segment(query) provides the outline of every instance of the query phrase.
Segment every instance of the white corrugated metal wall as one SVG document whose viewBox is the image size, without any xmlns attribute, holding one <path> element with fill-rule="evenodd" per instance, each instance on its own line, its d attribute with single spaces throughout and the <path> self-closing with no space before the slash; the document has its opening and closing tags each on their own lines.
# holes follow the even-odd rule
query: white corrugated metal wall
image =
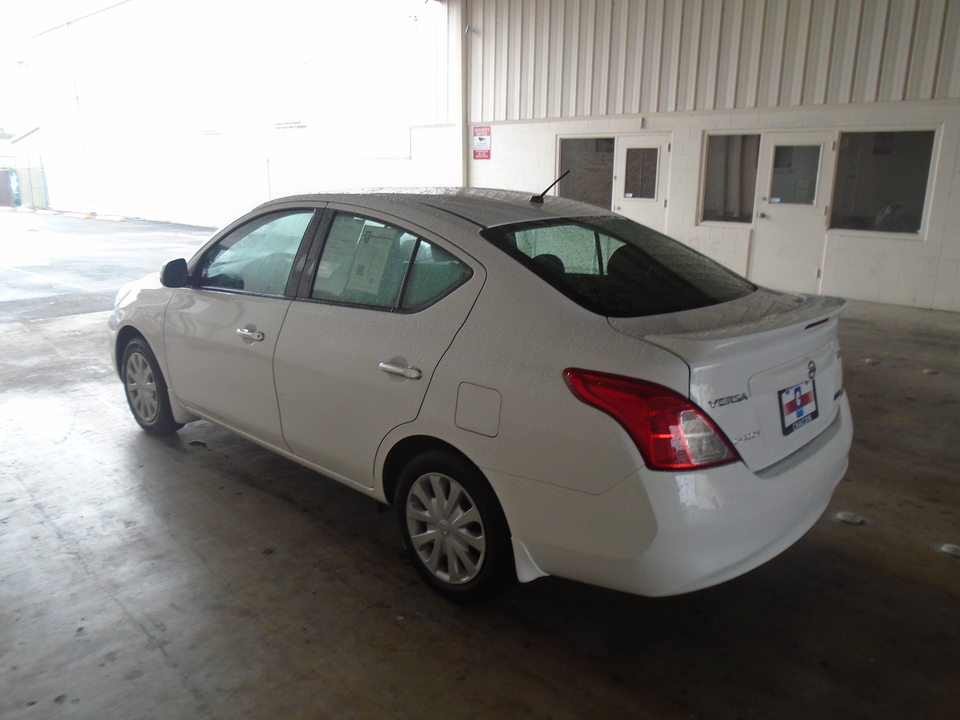
<svg viewBox="0 0 960 720">
<path fill-rule="evenodd" d="M 559 173 L 559 147 L 564 138 L 614 138 L 621 149 L 633 138 L 669 137 L 666 215 L 662 223 L 668 233 L 745 275 L 753 273 L 759 236 L 769 224 L 703 219 L 705 145 L 712 134 L 760 134 L 761 142 L 774 143 L 800 131 L 813 133 L 834 152 L 844 132 L 934 131 L 936 135 L 921 226 L 917 232 L 901 233 L 833 227 L 825 209 L 822 225 L 803 241 L 819 251 L 818 291 L 859 299 L 960 311 L 960 0 L 448 0 L 447 7 L 462 13 L 466 135 L 472 125 L 491 125 L 492 154 L 464 161 L 469 185 L 531 190 L 548 186 Z M 832 197 L 834 177 L 826 171 L 818 178 L 825 197 Z"/>
<path fill-rule="evenodd" d="M 465 0 L 467 29 L 468 123 L 682 111 L 699 111 L 960 98 L 960 0 Z"/>
</svg>

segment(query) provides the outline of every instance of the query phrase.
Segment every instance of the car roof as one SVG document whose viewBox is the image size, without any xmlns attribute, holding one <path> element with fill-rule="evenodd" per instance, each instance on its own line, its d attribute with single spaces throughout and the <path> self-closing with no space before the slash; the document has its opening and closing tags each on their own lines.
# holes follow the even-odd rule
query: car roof
<svg viewBox="0 0 960 720">
<path fill-rule="evenodd" d="M 486 228 L 517 223 L 568 217 L 611 216 L 612 212 L 582 202 L 546 195 L 541 203 L 533 202 L 531 194 L 516 191 L 460 187 L 456 188 L 423 188 L 379 189 L 291 196 L 271 201 L 260 206 L 258 210 L 293 203 L 342 203 L 361 206 L 372 210 L 397 211 L 404 208 L 417 214 L 424 212 L 435 214 L 439 211 L 464 219 L 482 228 Z"/>
</svg>

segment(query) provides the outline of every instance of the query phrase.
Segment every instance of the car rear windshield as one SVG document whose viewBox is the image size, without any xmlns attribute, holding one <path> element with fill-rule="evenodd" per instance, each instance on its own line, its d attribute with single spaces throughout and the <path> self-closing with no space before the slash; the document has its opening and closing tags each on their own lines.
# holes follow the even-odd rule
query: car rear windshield
<svg viewBox="0 0 960 720">
<path fill-rule="evenodd" d="M 683 311 L 714 305 L 746 296 L 755 291 L 756 286 L 710 259 L 659 232 L 620 217 L 592 217 L 541 221 L 489 228 L 481 232 L 485 238 L 583 307 L 602 315 L 614 317 L 636 317 Z"/>
</svg>

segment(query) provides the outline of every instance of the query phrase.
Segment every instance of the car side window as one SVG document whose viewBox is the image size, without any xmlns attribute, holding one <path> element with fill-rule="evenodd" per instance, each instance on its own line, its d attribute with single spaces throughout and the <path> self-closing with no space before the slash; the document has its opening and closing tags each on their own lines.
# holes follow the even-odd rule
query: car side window
<svg viewBox="0 0 960 720">
<path fill-rule="evenodd" d="M 439 299 L 470 277 L 471 269 L 448 252 L 407 231 L 373 219 L 339 212 L 334 218 L 324 244 L 310 298 L 387 309 L 421 310 Z"/>
<path fill-rule="evenodd" d="M 239 290 L 257 294 L 280 296 L 284 295 L 292 267 L 303 236 L 315 212 L 311 210 L 275 213 L 258 218 L 230 233 L 207 252 L 202 261 L 200 272 L 200 286 Z"/>
<path fill-rule="evenodd" d="M 471 269 L 446 251 L 421 239 L 414 258 L 405 290 L 402 308 L 410 310 L 422 309 L 463 283 L 471 274 Z"/>
<path fill-rule="evenodd" d="M 311 295 L 313 299 L 330 300 L 386 308 L 395 308 L 409 262 L 417 244 L 417 236 L 398 228 L 367 218 L 345 214 L 337 214 L 333 221 L 322 251 Z"/>
</svg>

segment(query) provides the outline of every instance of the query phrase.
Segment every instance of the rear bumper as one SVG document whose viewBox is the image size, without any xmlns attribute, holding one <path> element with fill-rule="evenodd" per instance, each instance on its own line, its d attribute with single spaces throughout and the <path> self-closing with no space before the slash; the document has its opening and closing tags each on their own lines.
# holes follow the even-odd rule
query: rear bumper
<svg viewBox="0 0 960 720">
<path fill-rule="evenodd" d="M 828 505 L 834 490 L 846 471 L 852 436 L 852 422 L 848 402 L 844 396 L 835 422 L 816 439 L 780 463 L 755 475 L 739 464 L 716 469 L 720 471 L 675 475 L 672 482 L 656 473 L 642 472 L 642 481 L 657 515 L 658 531 L 654 541 L 637 561 L 633 580 L 635 592 L 650 595 L 669 595 L 692 591 L 720 583 L 744 573 L 768 561 L 795 543 L 814 525 Z"/>
<path fill-rule="evenodd" d="M 781 462 L 756 474 L 740 463 L 698 472 L 666 473 L 641 469 L 605 494 L 594 497 L 569 491 L 543 490 L 550 498 L 534 512 L 518 512 L 510 493 L 518 484 L 491 478 L 503 501 L 514 536 L 526 547 L 530 558 L 543 572 L 642 595 L 657 596 L 679 594 L 721 583 L 765 563 L 800 539 L 820 517 L 847 468 L 853 421 L 845 395 L 834 423 L 817 438 Z M 529 507 L 535 498 L 527 497 L 519 507 Z"/>
</svg>

